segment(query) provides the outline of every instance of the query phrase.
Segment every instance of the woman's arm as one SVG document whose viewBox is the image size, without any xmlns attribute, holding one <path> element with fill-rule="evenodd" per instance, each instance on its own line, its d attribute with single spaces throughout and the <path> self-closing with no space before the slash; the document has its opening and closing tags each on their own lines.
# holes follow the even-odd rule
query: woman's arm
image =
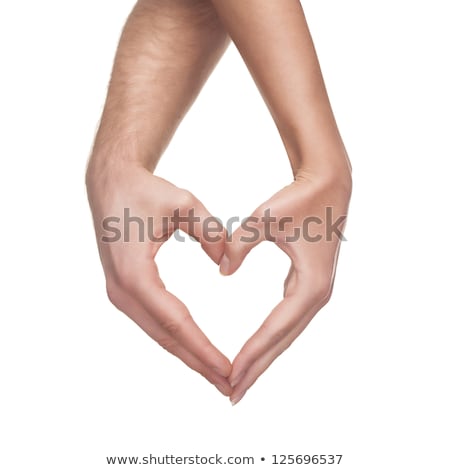
<svg viewBox="0 0 450 470">
<path fill-rule="evenodd" d="M 226 0 L 211 0 L 219 16 L 246 63 L 274 119 L 287 150 L 294 175 L 301 169 L 311 168 L 323 175 L 330 172 L 334 175 L 339 171 L 342 178 L 350 179 L 349 162 L 329 101 L 318 60 L 301 4 L 298 0 Z"/>
<path fill-rule="evenodd" d="M 301 5 L 298 0 L 211 0 L 218 14 L 245 61 L 272 115 L 285 146 L 292 167 L 294 182 L 260 205 L 251 216 L 259 235 L 251 238 L 243 227 L 238 228 L 226 245 L 220 268 L 223 274 L 231 274 L 237 270 L 248 253 L 263 240 L 274 241 L 291 259 L 292 265 L 285 283 L 284 298 L 274 309 L 255 334 L 248 340 L 234 360 L 230 382 L 233 387 L 231 398 L 233 404 L 237 403 L 256 380 L 283 351 L 288 348 L 321 308 L 327 303 L 331 295 L 342 234 L 346 219 L 352 184 L 350 163 L 333 115 L 318 60 Z"/>
</svg>

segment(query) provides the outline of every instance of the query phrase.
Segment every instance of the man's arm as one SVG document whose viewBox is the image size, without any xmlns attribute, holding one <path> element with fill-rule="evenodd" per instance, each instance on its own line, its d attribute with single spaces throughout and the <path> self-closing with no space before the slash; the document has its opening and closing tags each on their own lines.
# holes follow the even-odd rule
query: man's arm
<svg viewBox="0 0 450 470">
<path fill-rule="evenodd" d="M 88 176 L 95 175 L 96 168 L 130 159 L 153 171 L 158 161 L 178 126 L 228 45 L 230 40 L 209 0 L 138 0 L 125 25 L 117 51 L 104 109 L 89 165 Z"/>
<path fill-rule="evenodd" d="M 107 290 L 111 301 L 163 347 L 204 376 L 227 396 L 232 392 L 226 377 L 231 373 L 231 365 L 226 357 L 215 348 L 197 326 L 182 302 L 166 290 L 159 276 L 154 258 L 162 243 L 178 228 L 197 238 L 205 252 L 218 264 L 224 249 L 225 230 L 218 234 L 217 241 L 213 243 L 203 237 L 202 222 L 211 215 L 198 199 L 189 192 L 153 175 L 153 170 L 181 120 L 194 100 L 228 44 L 228 37 L 208 0 L 139 0 L 125 25 L 116 56 L 104 110 L 87 170 L 86 179 L 89 200 L 93 215 L 100 255 L 105 273 Z M 105 241 L 105 228 L 102 222 L 108 217 L 118 217 L 122 236 L 125 230 L 123 219 L 124 209 L 144 221 L 152 217 L 155 240 L 141 240 L 135 226 L 131 232 L 129 243 Z M 176 209 L 183 218 L 192 208 L 200 221 L 192 226 L 172 223 L 165 227 L 163 217 L 170 218 Z"/>
</svg>

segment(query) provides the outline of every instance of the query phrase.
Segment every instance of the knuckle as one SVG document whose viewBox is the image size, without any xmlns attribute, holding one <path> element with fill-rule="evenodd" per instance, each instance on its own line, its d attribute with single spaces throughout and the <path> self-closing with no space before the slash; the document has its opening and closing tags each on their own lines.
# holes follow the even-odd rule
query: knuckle
<svg viewBox="0 0 450 470">
<path fill-rule="evenodd" d="M 291 337 L 293 338 L 290 338 L 286 341 L 282 343 L 282 346 L 280 351 L 278 352 L 281 354 L 291 347 L 296 338 L 295 337 Z"/>
<path fill-rule="evenodd" d="M 280 343 L 288 334 L 290 330 L 288 327 L 286 327 L 278 325 L 271 325 L 267 322 L 262 325 L 261 329 L 267 333 L 267 334 L 271 339 L 273 343 Z"/>
<path fill-rule="evenodd" d="M 177 320 L 173 319 L 169 319 L 162 322 L 162 326 L 170 335 L 175 337 L 180 334 L 180 333 L 182 329 L 182 321 Z"/>
<path fill-rule="evenodd" d="M 157 343 L 165 350 L 171 353 L 174 353 L 176 346 L 177 343 L 175 339 L 169 336 L 163 336 L 157 340 Z"/>
<path fill-rule="evenodd" d="M 315 303 L 320 303 L 324 305 L 329 301 L 331 297 L 333 284 L 332 281 L 332 277 L 329 272 L 323 271 L 317 271 L 314 276 L 314 280 L 312 292 L 312 296 Z"/>
<path fill-rule="evenodd" d="M 209 375 L 207 370 L 201 367 L 198 367 L 193 370 L 195 370 L 204 378 L 207 380 L 209 380 Z"/>
<path fill-rule="evenodd" d="M 195 207 L 197 202 L 196 198 L 190 191 L 183 189 L 180 193 L 179 198 L 179 202 L 180 208 L 184 210 L 188 210 L 193 208 Z"/>
<path fill-rule="evenodd" d="M 280 343 L 285 337 L 287 333 L 284 329 L 278 329 L 272 332 L 272 338 L 275 343 Z"/>
<path fill-rule="evenodd" d="M 123 265 L 115 271 L 113 278 L 113 283 L 118 289 L 128 293 L 136 293 L 138 289 L 140 284 L 142 284 L 142 279 L 137 273 L 136 267 L 133 267 L 130 262 Z"/>
<path fill-rule="evenodd" d="M 257 219 L 258 223 L 262 223 L 262 221 L 265 215 L 266 215 L 267 207 L 266 208 L 263 204 L 255 209 L 252 215 L 254 217 Z"/>
<path fill-rule="evenodd" d="M 109 300 L 114 306 L 120 310 L 124 310 L 126 302 L 125 301 L 125 297 L 123 291 L 117 283 L 117 282 L 107 278 L 106 285 L 106 290 L 107 296 Z"/>
<path fill-rule="evenodd" d="M 133 284 L 131 276 L 129 276 L 123 273 L 121 273 L 116 276 L 116 284 L 118 288 L 124 291 L 129 292 L 133 289 Z"/>
<path fill-rule="evenodd" d="M 116 305 L 118 297 L 118 289 L 115 283 L 111 282 L 112 281 L 107 281 L 106 284 L 106 290 L 107 296 L 110 302 L 114 305 Z"/>
</svg>

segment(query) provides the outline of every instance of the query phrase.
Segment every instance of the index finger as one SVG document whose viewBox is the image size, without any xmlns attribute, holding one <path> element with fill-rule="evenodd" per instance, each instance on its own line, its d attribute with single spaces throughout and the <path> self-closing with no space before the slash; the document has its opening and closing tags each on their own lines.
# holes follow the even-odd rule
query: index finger
<svg viewBox="0 0 450 470">
<path fill-rule="evenodd" d="M 217 264 L 219 264 L 224 252 L 227 233 L 220 220 L 213 216 L 199 200 L 192 195 L 193 202 L 187 212 L 176 221 L 175 227 L 188 234 L 200 242 L 202 248 L 211 259 Z"/>
<path fill-rule="evenodd" d="M 235 387 L 246 376 L 255 363 L 263 357 L 267 357 L 270 361 L 265 368 L 284 350 L 289 346 L 292 342 L 306 327 L 320 308 L 320 304 L 315 301 L 308 293 L 305 288 L 304 289 L 286 297 L 275 307 L 260 327 L 245 344 L 234 360 L 232 373 L 229 378 L 231 386 Z"/>
<path fill-rule="evenodd" d="M 188 351 L 213 370 L 224 377 L 228 377 L 231 372 L 231 366 L 230 362 L 211 342 L 198 326 L 190 314 L 186 306 L 175 296 L 162 287 L 157 286 L 146 280 L 141 279 L 135 287 L 134 292 L 135 297 L 145 309 L 158 323 L 173 338 Z"/>
</svg>

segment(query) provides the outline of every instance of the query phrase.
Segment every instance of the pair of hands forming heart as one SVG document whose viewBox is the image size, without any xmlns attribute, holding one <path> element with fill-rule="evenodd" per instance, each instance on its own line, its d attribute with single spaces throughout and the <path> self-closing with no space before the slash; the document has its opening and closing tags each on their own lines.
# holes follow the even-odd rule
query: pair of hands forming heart
<svg viewBox="0 0 450 470">
<path fill-rule="evenodd" d="M 235 404 L 240 401 L 248 389 L 269 366 L 296 338 L 331 295 L 340 241 L 339 234 L 345 222 L 351 190 L 347 180 L 299 171 L 293 183 L 285 187 L 257 209 L 247 221 L 246 227 L 240 226 L 228 240 L 226 230 L 217 226 L 213 236 L 204 233 L 205 221 L 212 216 L 195 196 L 154 175 L 143 167 L 130 165 L 118 171 L 103 170 L 88 187 L 89 200 L 93 214 L 100 255 L 105 273 L 108 296 L 113 304 L 125 313 L 166 350 L 178 357 L 187 365 L 204 376 Z M 160 247 L 179 228 L 198 240 L 204 250 L 215 263 L 219 264 L 222 274 L 231 275 L 237 270 L 250 250 L 263 240 L 272 241 L 290 257 L 292 264 L 284 286 L 284 298 L 274 309 L 255 334 L 248 340 L 232 363 L 213 345 L 193 320 L 185 305 L 166 289 L 158 273 L 155 257 Z M 124 209 L 129 210 L 130 216 L 145 221 L 152 221 L 151 238 L 142 239 L 138 222 L 125 228 Z M 106 222 L 114 220 L 124 239 L 112 241 Z M 177 223 L 171 218 L 177 209 L 179 216 Z M 191 214 L 196 218 L 194 223 L 188 221 Z"/>
<path fill-rule="evenodd" d="M 109 296 L 112 302 L 162 346 L 204 376 L 234 403 L 238 402 L 247 390 L 281 352 L 287 348 L 330 297 L 339 245 L 338 230 L 343 227 L 351 191 L 351 168 L 332 110 L 317 57 L 301 4 L 298 0 L 263 2 L 255 0 L 138 0 L 126 22 L 119 42 L 103 111 L 87 171 L 87 186 Z M 295 176 L 294 181 L 257 208 L 248 224 L 252 229 L 238 228 L 229 241 L 223 228 L 211 238 L 206 237 L 203 229 L 211 214 L 192 194 L 152 174 L 176 130 L 232 39 L 264 99 L 277 127 Z M 183 303 L 166 290 L 158 274 L 155 258 L 159 248 L 175 229 L 181 229 L 199 240 L 206 253 L 218 264 L 223 275 L 236 271 L 249 251 L 263 240 L 271 240 L 291 258 L 292 265 L 285 283 L 284 297 L 253 336 L 248 340 L 232 363 L 214 347 L 194 322 Z M 104 223 L 107 218 L 116 217 L 115 227 L 125 236 L 124 212 L 143 222 L 151 216 L 153 240 L 139 240 L 139 223 L 132 223 L 129 243 L 101 241 L 105 231 Z M 177 212 L 180 218 L 177 223 L 163 223 Z M 190 210 L 197 222 L 189 223 Z"/>
</svg>

